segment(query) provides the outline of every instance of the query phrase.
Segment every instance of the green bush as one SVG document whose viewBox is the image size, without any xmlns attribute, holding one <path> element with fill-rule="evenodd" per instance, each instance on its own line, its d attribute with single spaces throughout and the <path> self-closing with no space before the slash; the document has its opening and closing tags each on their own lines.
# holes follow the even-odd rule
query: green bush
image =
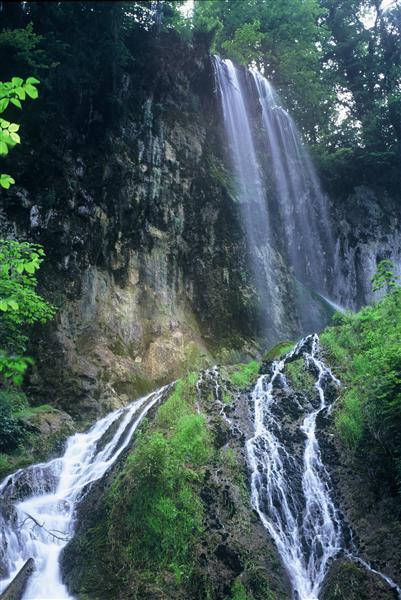
<svg viewBox="0 0 401 600">
<path fill-rule="evenodd" d="M 12 391 L 0 390 L 0 452 L 6 452 L 11 451 L 18 447 L 21 442 L 23 441 L 25 433 L 25 426 L 15 417 L 14 412 L 22 403 L 25 398 L 24 395 Z"/>
<path fill-rule="evenodd" d="M 321 341 L 328 351 L 342 381 L 345 385 L 335 417 L 335 422 L 342 440 L 349 449 L 356 451 L 369 440 L 371 444 L 378 444 L 385 452 L 391 466 L 391 476 L 394 480 L 399 479 L 401 453 L 401 288 L 390 287 L 390 293 L 378 302 L 361 310 L 357 313 L 347 313 L 337 317 L 334 326 L 325 330 L 321 336 Z"/>
</svg>

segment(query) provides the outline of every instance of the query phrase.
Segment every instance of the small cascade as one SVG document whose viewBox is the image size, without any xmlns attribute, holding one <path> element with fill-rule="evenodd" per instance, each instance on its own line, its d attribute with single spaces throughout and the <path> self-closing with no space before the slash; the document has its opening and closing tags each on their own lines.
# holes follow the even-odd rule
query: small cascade
<svg viewBox="0 0 401 600">
<path fill-rule="evenodd" d="M 59 560 L 61 551 L 74 534 L 74 518 L 77 506 L 91 483 L 101 479 L 130 443 L 135 431 L 149 410 L 164 398 L 171 386 L 165 387 L 133 403 L 126 408 L 118 409 L 95 423 L 87 433 L 79 433 L 69 438 L 64 455 L 47 463 L 34 465 L 6 477 L 0 486 L 0 495 L 2 502 L 0 521 L 3 551 L 0 561 L 7 575 L 0 583 L 0 591 L 4 590 L 29 558 L 34 558 L 35 570 L 29 581 L 23 600 L 62 600 L 71 598 L 61 579 Z"/>
<path fill-rule="evenodd" d="M 254 411 L 254 436 L 245 443 L 251 475 L 251 493 L 252 503 L 262 522 L 274 541 L 287 571 L 297 600 L 316 600 L 333 557 L 344 551 L 350 557 L 381 577 L 399 593 L 399 588 L 390 578 L 375 570 L 348 548 L 348 539 L 352 538 L 331 498 L 330 491 L 330 477 L 322 461 L 316 430 L 318 416 L 330 410 L 332 397 L 340 383 L 319 356 L 319 341 L 317 335 L 311 335 L 301 340 L 292 351 L 281 360 L 272 363 L 271 374 L 260 376 L 252 392 L 251 400 Z M 314 398 L 308 400 L 305 396 L 303 406 L 293 392 L 284 372 L 286 365 L 298 358 L 303 358 L 309 371 L 314 377 Z M 296 416 L 292 430 L 283 423 L 282 407 L 283 391 L 287 402 L 284 410 Z"/>
</svg>

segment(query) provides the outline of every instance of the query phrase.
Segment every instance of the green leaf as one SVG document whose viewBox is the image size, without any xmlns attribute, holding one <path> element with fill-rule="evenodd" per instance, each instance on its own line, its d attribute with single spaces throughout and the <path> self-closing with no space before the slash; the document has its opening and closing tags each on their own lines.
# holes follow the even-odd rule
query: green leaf
<svg viewBox="0 0 401 600">
<path fill-rule="evenodd" d="M 22 79 L 18 77 L 13 77 L 12 80 L 11 80 L 14 87 L 21 86 L 23 83 L 23 79 Z"/>
<path fill-rule="evenodd" d="M 22 108 L 22 106 L 20 100 L 17 98 L 11 98 L 10 101 L 11 103 L 20 109 Z M 1 109 L 0 112 L 2 112 Z"/>
<path fill-rule="evenodd" d="M 10 185 L 14 184 L 15 182 L 15 180 L 10 176 L 6 174 L 0 174 L 0 186 L 6 189 L 9 189 Z"/>
<path fill-rule="evenodd" d="M 2 141 L 0 141 L 0 156 L 3 156 L 8 154 L 8 149 L 7 144 L 6 144 Z"/>
<path fill-rule="evenodd" d="M 17 95 L 21 101 L 26 99 L 26 94 L 24 89 L 22 88 L 17 88 L 14 90 Z"/>
<path fill-rule="evenodd" d="M 14 310 L 19 310 L 19 306 L 17 302 L 14 300 L 10 299 L 9 301 L 8 299 L 8 306 L 10 307 Z"/>
<path fill-rule="evenodd" d="M 32 85 L 29 84 L 24 86 L 26 87 L 24 88 L 27 94 L 30 98 L 35 99 L 38 97 L 38 90 Z"/>
<path fill-rule="evenodd" d="M 20 125 L 15 123 L 11 123 L 9 127 L 9 131 L 12 132 L 17 132 L 19 130 L 20 126 Z"/>
<path fill-rule="evenodd" d="M 0 310 L 6 312 L 8 309 L 8 305 L 6 301 L 4 300 L 0 300 Z"/>
<path fill-rule="evenodd" d="M 39 84 L 40 82 L 39 80 L 34 77 L 28 77 L 26 81 L 27 84 Z"/>
<path fill-rule="evenodd" d="M 7 107 L 9 103 L 9 99 L 8 98 L 4 98 L 0 100 L 0 113 L 4 112 L 4 111 Z"/>
<path fill-rule="evenodd" d="M 17 144 L 21 142 L 20 137 L 17 133 L 11 132 L 10 134 L 10 138 Z"/>
<path fill-rule="evenodd" d="M 27 263 L 25 263 L 24 266 L 25 271 L 31 274 L 33 274 L 34 273 L 36 269 L 34 264 L 31 262 Z"/>
</svg>

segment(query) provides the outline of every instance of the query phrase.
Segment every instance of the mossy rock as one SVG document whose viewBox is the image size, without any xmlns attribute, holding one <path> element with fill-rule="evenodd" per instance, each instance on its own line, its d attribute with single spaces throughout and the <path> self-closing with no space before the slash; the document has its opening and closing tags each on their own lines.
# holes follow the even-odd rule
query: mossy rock
<svg viewBox="0 0 401 600">
<path fill-rule="evenodd" d="M 396 597 L 394 592 L 384 580 L 369 571 L 363 566 L 344 558 L 335 561 L 327 576 L 321 595 L 322 600 L 378 600 L 390 600 Z"/>
<path fill-rule="evenodd" d="M 262 362 L 271 362 L 282 358 L 289 352 L 294 348 L 295 342 L 289 341 L 282 341 L 274 346 L 264 354 L 262 358 Z"/>
</svg>

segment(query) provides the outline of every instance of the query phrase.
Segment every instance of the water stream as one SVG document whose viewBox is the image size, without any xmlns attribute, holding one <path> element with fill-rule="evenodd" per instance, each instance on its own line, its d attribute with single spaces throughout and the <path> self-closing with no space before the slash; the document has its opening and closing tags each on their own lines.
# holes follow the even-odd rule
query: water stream
<svg viewBox="0 0 401 600">
<path fill-rule="evenodd" d="M 59 564 L 60 553 L 74 533 L 74 518 L 78 504 L 90 484 L 102 478 L 130 443 L 136 429 L 150 409 L 164 397 L 170 386 L 166 386 L 124 408 L 112 412 L 95 423 L 88 432 L 76 434 L 69 438 L 64 455 L 47 463 L 34 465 L 6 477 L 0 486 L 1 507 L 0 520 L 3 554 L 1 558 L 8 575 L 0 583 L 0 591 L 4 590 L 27 560 L 32 557 L 35 562 L 35 570 L 29 581 L 23 600 L 65 600 L 71 598 L 61 579 Z"/>
<path fill-rule="evenodd" d="M 401 596 L 401 590 L 391 578 L 373 568 L 365 561 L 356 555 L 356 550 L 346 540 L 353 538 L 333 502 L 330 492 L 330 477 L 323 463 L 317 435 L 317 420 L 320 414 L 330 410 L 331 402 L 339 382 L 320 357 L 318 335 L 312 335 L 303 339 L 283 359 L 273 362 L 271 374 L 260 376 L 252 392 L 252 403 L 254 410 L 254 435 L 245 443 L 251 474 L 251 491 L 252 503 L 266 529 L 274 541 L 287 571 L 296 600 L 317 600 L 325 577 L 333 558 L 341 552 L 382 578 Z M 304 394 L 303 405 L 292 389 L 284 371 L 287 364 L 300 357 L 304 360 L 309 372 L 313 373 L 315 398 L 307 399 Z M 291 426 L 283 422 L 283 410 L 296 417 Z"/>
</svg>

